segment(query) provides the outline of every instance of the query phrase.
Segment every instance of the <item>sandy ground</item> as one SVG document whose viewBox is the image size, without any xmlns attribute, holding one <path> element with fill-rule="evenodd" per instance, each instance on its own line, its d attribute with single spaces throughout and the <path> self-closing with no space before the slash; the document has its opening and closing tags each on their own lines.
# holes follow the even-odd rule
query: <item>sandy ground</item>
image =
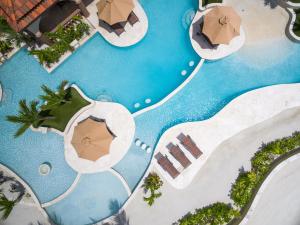
<svg viewBox="0 0 300 225">
<path fill-rule="evenodd" d="M 263 68 L 270 67 L 276 64 L 291 54 L 293 47 L 293 43 L 286 37 L 285 30 L 289 19 L 289 15 L 283 7 L 279 6 L 270 6 L 270 4 L 265 5 L 265 1 L 273 1 L 271 0 L 224 0 L 225 5 L 233 7 L 242 18 L 242 25 L 245 31 L 246 39 L 244 46 L 239 51 L 239 57 L 247 59 L 242 61 L 248 62 L 248 67 Z M 273 0 L 274 3 L 277 0 Z"/>
<path fill-rule="evenodd" d="M 237 135 L 222 143 L 215 151 L 205 165 L 199 172 L 193 182 L 185 190 L 176 190 L 165 182 L 162 191 L 162 197 L 156 201 L 152 207 L 147 206 L 142 197 L 144 192 L 140 190 L 132 201 L 127 207 L 126 211 L 130 219 L 131 225 L 168 225 L 174 222 L 189 211 L 202 207 L 214 202 L 219 201 L 230 202 L 228 195 L 231 185 L 237 177 L 239 168 L 243 167 L 249 170 L 250 163 L 250 159 L 257 150 L 261 146 L 262 142 L 268 142 L 277 138 L 289 135 L 296 130 L 300 130 L 300 107 L 298 108 L 286 111 L 258 125 L 243 131 Z M 259 217 L 262 221 L 265 218 Z"/>
<path fill-rule="evenodd" d="M 244 1 L 236 0 L 225 0 L 223 4 L 232 6 L 242 18 L 242 24 L 245 30 L 246 36 L 247 37 L 246 44 L 254 44 L 258 41 L 268 41 L 271 39 L 275 39 L 285 37 L 285 30 L 289 17 L 288 13 L 282 7 L 278 6 L 274 7 L 274 8 L 269 5 L 265 5 L 265 0 L 242 0 Z"/>
</svg>

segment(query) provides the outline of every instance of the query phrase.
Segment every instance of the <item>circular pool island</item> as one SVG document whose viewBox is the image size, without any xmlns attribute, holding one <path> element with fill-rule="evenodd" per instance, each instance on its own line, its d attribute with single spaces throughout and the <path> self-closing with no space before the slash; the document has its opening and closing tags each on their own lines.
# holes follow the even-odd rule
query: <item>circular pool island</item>
<svg viewBox="0 0 300 225">
<path fill-rule="evenodd" d="M 124 157 L 132 143 L 135 131 L 135 125 L 134 120 L 130 112 L 123 106 L 117 103 L 107 102 L 94 102 L 93 106 L 84 111 L 80 115 L 76 115 L 71 119 L 69 129 L 64 136 L 65 146 L 65 157 L 68 164 L 75 170 L 80 173 L 94 173 L 110 169 Z"/>
</svg>

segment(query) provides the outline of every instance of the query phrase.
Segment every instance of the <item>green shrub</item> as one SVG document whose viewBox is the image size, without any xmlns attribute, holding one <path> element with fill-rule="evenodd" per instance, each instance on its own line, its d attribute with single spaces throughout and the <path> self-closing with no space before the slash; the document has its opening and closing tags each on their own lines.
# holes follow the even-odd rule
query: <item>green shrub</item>
<svg viewBox="0 0 300 225">
<path fill-rule="evenodd" d="M 178 221 L 178 225 L 207 225 L 205 224 L 214 225 L 221 225 L 229 223 L 231 220 L 239 215 L 239 213 L 237 210 L 233 209 L 231 205 L 223 203 L 218 202 L 211 205 L 204 207 L 200 209 L 196 209 L 194 213 L 190 213 L 185 216 Z"/>
<path fill-rule="evenodd" d="M 251 198 L 254 189 L 259 180 L 259 178 L 255 172 L 251 171 L 252 172 L 244 172 L 240 173 L 238 177 L 232 187 L 230 194 L 231 199 L 234 201 L 235 205 L 241 208 L 247 204 Z"/>
<path fill-rule="evenodd" d="M 72 46 L 70 45 L 72 41 L 76 40 L 80 40 L 85 34 L 89 34 L 89 26 L 83 22 L 81 17 L 75 15 L 72 20 L 68 26 L 64 27 L 60 26 L 56 31 L 51 33 L 46 34 L 53 43 L 52 45 L 44 49 L 38 50 L 31 50 L 30 53 L 32 55 L 36 55 L 38 58 L 40 63 L 45 65 L 49 67 L 54 63 L 58 62 L 61 56 L 65 54 L 66 52 L 74 50 Z"/>
<path fill-rule="evenodd" d="M 7 40 L 0 40 L 0 51 L 2 55 L 5 55 L 13 49 L 11 42 L 10 42 Z"/>
<path fill-rule="evenodd" d="M 296 148 L 300 147 L 300 132 L 294 132 L 291 136 L 276 140 L 266 144 L 263 144 L 260 150 L 256 152 L 251 161 L 251 171 L 241 171 L 238 177 L 232 187 L 230 192 L 230 196 L 234 203 L 234 205 L 241 211 L 238 211 L 230 206 L 219 202 L 213 204 L 196 210 L 195 213 L 189 213 L 177 222 L 181 225 L 192 225 L 205 224 L 214 225 L 232 222 L 236 225 L 245 216 L 247 211 L 249 208 L 254 197 L 262 183 L 276 164 L 276 163 L 281 162 L 282 158 L 278 162 L 274 161 L 280 156 L 286 155 Z"/>
</svg>

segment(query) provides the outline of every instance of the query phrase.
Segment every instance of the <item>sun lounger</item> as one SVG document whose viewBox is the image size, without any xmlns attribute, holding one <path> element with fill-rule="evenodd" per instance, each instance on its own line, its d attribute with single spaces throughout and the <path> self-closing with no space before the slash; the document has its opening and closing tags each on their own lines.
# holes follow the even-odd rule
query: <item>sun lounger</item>
<svg viewBox="0 0 300 225">
<path fill-rule="evenodd" d="M 119 23 L 117 23 L 111 26 L 114 32 L 119 36 L 123 33 L 125 32 L 125 30 L 123 26 Z"/>
<path fill-rule="evenodd" d="M 180 148 L 178 145 L 174 145 L 173 143 L 169 143 L 167 146 L 167 148 L 168 148 L 171 155 L 185 168 L 187 168 L 191 163 L 189 159 L 188 159 L 184 153 Z"/>
<path fill-rule="evenodd" d="M 174 179 L 179 175 L 179 174 L 178 170 L 177 170 L 169 159 L 161 154 L 159 151 L 155 156 L 155 158 L 156 158 L 159 165 Z"/>
<path fill-rule="evenodd" d="M 197 159 L 198 158 L 203 154 L 202 152 L 195 143 L 189 135 L 187 135 L 187 136 L 181 133 L 177 138 L 180 142 L 193 156 L 193 157 Z"/>
<path fill-rule="evenodd" d="M 139 19 L 133 11 L 132 11 L 129 16 L 128 19 L 128 21 L 130 24 L 132 26 L 139 21 Z"/>
</svg>

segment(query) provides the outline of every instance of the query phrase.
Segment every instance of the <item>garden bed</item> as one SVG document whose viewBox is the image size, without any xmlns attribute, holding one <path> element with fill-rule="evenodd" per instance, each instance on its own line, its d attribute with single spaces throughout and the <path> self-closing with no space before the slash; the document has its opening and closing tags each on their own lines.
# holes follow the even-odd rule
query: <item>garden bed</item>
<svg viewBox="0 0 300 225">
<path fill-rule="evenodd" d="M 234 207 L 230 204 L 222 203 L 218 202 L 200 209 L 196 209 L 194 213 L 189 213 L 177 221 L 176 224 L 185 225 L 210 224 L 221 225 L 225 224 L 234 225 L 238 225 L 244 218 L 247 214 L 262 184 L 273 170 L 282 162 L 296 154 L 300 153 L 300 132 L 296 132 L 291 136 L 273 141 L 267 144 L 263 144 L 259 151 L 255 153 L 251 160 L 251 171 L 245 171 L 241 170 L 239 175 L 233 184 L 230 191 L 230 198 L 234 203 Z"/>
<path fill-rule="evenodd" d="M 70 95 L 70 102 L 68 102 L 63 105 L 62 105 L 56 109 L 45 112 L 41 111 L 42 115 L 44 113 L 49 114 L 55 117 L 54 119 L 48 120 L 43 121 L 41 125 L 39 126 L 44 127 L 53 128 L 58 130 L 62 132 L 64 131 L 66 126 L 75 113 L 79 111 L 82 108 L 90 104 L 90 102 L 89 102 L 82 97 L 75 88 L 69 87 L 71 88 Z"/>
<path fill-rule="evenodd" d="M 46 34 L 53 43 L 49 46 L 44 45 L 39 49 L 34 49 L 29 51 L 30 54 L 35 56 L 42 65 L 49 69 L 59 62 L 63 56 L 69 53 L 73 52 L 78 45 L 79 41 L 90 35 L 91 26 L 79 15 L 72 17 L 72 19 L 66 24 L 57 28 L 56 31 L 52 32 Z"/>
</svg>

